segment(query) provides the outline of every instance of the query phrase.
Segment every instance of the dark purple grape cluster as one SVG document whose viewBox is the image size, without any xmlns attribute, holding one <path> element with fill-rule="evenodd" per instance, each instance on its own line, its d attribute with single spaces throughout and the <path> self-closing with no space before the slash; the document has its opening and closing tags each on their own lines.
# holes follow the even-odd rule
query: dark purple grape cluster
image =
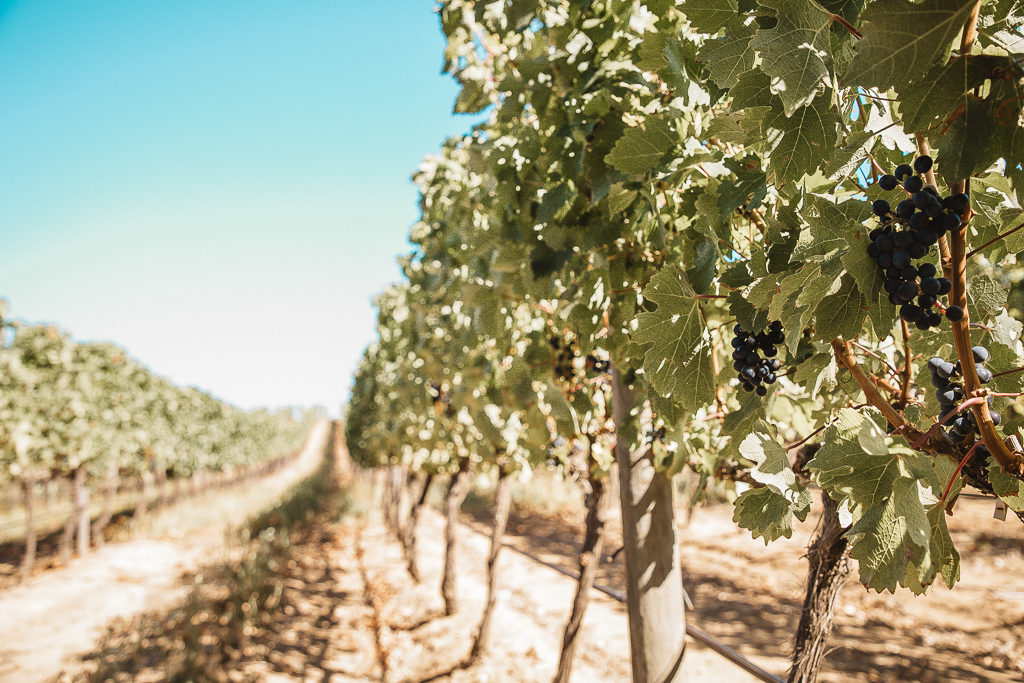
<svg viewBox="0 0 1024 683">
<path fill-rule="evenodd" d="M 574 363 L 575 358 L 579 356 L 579 349 L 574 340 L 567 340 L 560 336 L 550 336 L 549 341 L 554 353 L 553 368 L 555 376 L 561 380 L 566 381 L 573 381 L 576 374 L 576 369 Z"/>
<path fill-rule="evenodd" d="M 776 374 L 782 363 L 775 357 L 778 353 L 777 346 L 786 340 L 781 321 L 772 321 L 767 330 L 754 334 L 743 329 L 742 325 L 738 324 L 733 328 L 734 334 L 731 344 L 734 349 L 732 356 L 734 361 L 733 367 L 737 372 L 742 387 L 746 392 L 754 391 L 760 396 L 764 396 L 768 393 L 767 385 L 773 384 L 777 378 Z M 766 358 L 761 357 L 762 352 Z"/>
<path fill-rule="evenodd" d="M 968 195 L 962 194 L 942 197 L 934 186 L 925 184 L 921 176 L 932 168 L 932 158 L 922 155 L 911 164 L 900 164 L 891 175 L 883 175 L 877 183 L 880 188 L 889 192 L 901 186 L 907 196 L 893 208 L 886 199 L 879 199 L 872 203 L 872 212 L 881 219 L 881 226 L 871 231 L 867 251 L 884 273 L 884 287 L 891 303 L 900 307 L 899 317 L 923 330 L 941 325 L 941 314 L 933 309 L 938 299 L 951 291 L 953 285 L 947 278 L 937 277 L 938 271 L 934 263 L 926 262 L 915 265 L 914 260 L 926 258 L 941 236 L 960 227 L 962 214 L 968 207 Z M 962 318 L 963 312 L 957 307 L 949 307 L 946 316 L 955 321 Z"/>
<path fill-rule="evenodd" d="M 940 420 L 953 412 L 965 399 L 960 360 L 952 362 L 939 357 L 932 357 L 928 362 L 932 384 L 937 390 L 937 399 L 940 406 Z M 947 434 L 955 441 L 960 441 L 977 433 L 977 425 L 972 411 L 966 410 L 954 417 Z M 979 345 L 972 348 L 978 378 L 983 383 L 988 383 L 993 377 L 992 372 L 983 366 L 989 356 L 987 348 Z M 1001 424 L 1000 414 L 990 408 L 990 414 L 995 425 Z M 988 402 L 992 403 L 993 398 L 989 395 Z"/>
</svg>

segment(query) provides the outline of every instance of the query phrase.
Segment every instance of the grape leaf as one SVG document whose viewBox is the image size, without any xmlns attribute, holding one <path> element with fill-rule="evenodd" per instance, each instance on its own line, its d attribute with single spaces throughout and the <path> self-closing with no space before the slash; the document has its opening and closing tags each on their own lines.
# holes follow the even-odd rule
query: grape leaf
<svg viewBox="0 0 1024 683">
<path fill-rule="evenodd" d="M 1006 503 L 1008 507 L 1016 512 L 1024 512 L 1024 482 L 1004 472 L 999 464 L 993 460 L 990 464 L 988 471 L 989 479 L 997 496 Z"/>
<path fill-rule="evenodd" d="M 810 506 L 811 500 L 810 494 L 806 488 L 798 482 L 790 464 L 786 451 L 774 438 L 763 432 L 753 432 L 742 441 L 739 447 L 740 454 L 757 465 L 751 470 L 751 477 L 756 481 L 779 492 L 792 504 L 795 510 L 804 510 Z"/>
<path fill-rule="evenodd" d="M 1003 309 L 1007 301 L 1008 291 L 1000 286 L 996 281 L 986 274 L 974 274 L 969 278 L 967 290 L 968 306 L 972 319 L 979 322 Z"/>
<path fill-rule="evenodd" d="M 761 57 L 761 69 L 773 78 L 773 89 L 783 102 L 785 114 L 790 117 L 800 107 L 810 103 L 829 76 L 832 61 L 829 29 L 831 25 L 830 13 L 822 8 L 813 0 L 760 0 L 760 4 L 774 10 L 777 23 L 774 28 L 758 30 L 751 43 Z"/>
<path fill-rule="evenodd" d="M 605 158 L 606 162 L 618 170 L 632 174 L 645 174 L 659 164 L 675 147 L 676 139 L 667 120 L 656 118 L 648 118 L 643 127 L 628 128 Z"/>
<path fill-rule="evenodd" d="M 856 337 L 860 332 L 866 313 L 865 300 L 852 276 L 845 274 L 842 279 L 842 283 L 838 292 L 823 299 L 819 304 L 815 312 L 815 324 L 816 332 L 826 339 L 839 337 L 850 338 Z"/>
<path fill-rule="evenodd" d="M 828 426 L 822 438 L 822 447 L 806 467 L 814 473 L 816 482 L 836 499 L 849 498 L 856 504 L 868 507 L 875 506 L 887 496 L 900 472 L 899 461 L 888 449 L 877 433 L 877 427 L 870 420 L 863 420 L 859 427 L 841 423 Z"/>
<path fill-rule="evenodd" d="M 776 182 L 799 180 L 803 175 L 812 173 L 831 159 L 837 139 L 838 118 L 827 102 L 817 100 L 811 104 L 798 109 L 788 118 L 783 111 L 774 111 L 762 120 L 762 130 L 770 145 L 771 167 L 775 170 Z"/>
<path fill-rule="evenodd" d="M 990 110 L 986 103 L 970 95 L 966 100 L 964 109 L 958 113 L 941 139 L 936 158 L 936 163 L 947 183 L 952 183 L 959 179 L 967 178 L 982 170 L 986 163 L 987 150 L 995 129 Z"/>
<path fill-rule="evenodd" d="M 750 489 L 744 492 L 736 499 L 733 520 L 741 527 L 751 531 L 753 538 L 762 537 L 766 544 L 781 537 L 790 538 L 792 534 L 793 509 L 789 501 L 780 493 L 773 488 L 764 487 Z"/>
<path fill-rule="evenodd" d="M 985 81 L 986 77 L 1001 63 L 1005 62 L 1007 58 L 988 55 L 973 55 L 969 58 L 957 57 L 947 65 L 936 65 L 924 77 L 898 87 L 897 91 L 900 96 L 900 107 L 904 128 L 911 131 L 924 131 L 948 120 L 954 111 L 966 105 L 965 94 Z"/>
<path fill-rule="evenodd" d="M 731 31 L 724 37 L 707 41 L 703 45 L 698 54 L 699 60 L 707 65 L 712 80 L 721 87 L 730 88 L 736 84 L 741 74 L 753 68 L 755 64 L 755 53 L 750 46 L 750 42 L 753 32 L 744 27 L 737 31 Z"/>
<path fill-rule="evenodd" d="M 842 79 L 843 84 L 885 89 L 905 84 L 919 74 L 924 74 L 947 53 L 977 0 L 931 0 L 923 5 L 901 0 L 888 0 L 871 3 L 862 13 L 860 30 L 864 36 L 854 45 L 854 57 Z"/>
<path fill-rule="evenodd" d="M 681 8 L 695 29 L 704 33 L 715 34 L 724 28 L 730 30 L 742 25 L 736 0 L 688 0 Z"/>
<path fill-rule="evenodd" d="M 923 560 L 930 544 L 931 524 L 920 498 L 918 485 L 915 480 L 903 477 L 895 480 L 891 492 L 882 504 L 867 508 L 847 534 L 852 541 L 851 556 L 859 561 L 859 572 L 862 584 L 879 591 L 892 591 L 905 582 L 909 563 Z"/>
<path fill-rule="evenodd" d="M 657 310 L 638 315 L 638 329 L 632 340 L 640 346 L 650 345 L 644 352 L 643 367 L 654 389 L 663 396 L 670 396 L 694 406 L 704 405 L 714 399 L 714 377 L 711 367 L 711 360 L 703 338 L 705 326 L 695 293 L 683 274 L 672 268 L 665 268 L 653 277 L 643 292 L 644 298 L 657 305 Z"/>
</svg>

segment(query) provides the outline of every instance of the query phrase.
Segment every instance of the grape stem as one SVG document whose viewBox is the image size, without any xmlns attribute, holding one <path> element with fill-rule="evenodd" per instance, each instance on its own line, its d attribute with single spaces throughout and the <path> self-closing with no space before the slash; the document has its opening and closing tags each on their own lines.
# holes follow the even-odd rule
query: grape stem
<svg viewBox="0 0 1024 683">
<path fill-rule="evenodd" d="M 908 440 L 917 440 L 922 436 L 922 432 L 909 423 L 900 411 L 896 410 L 881 394 L 875 384 L 865 373 L 854 356 L 851 343 L 840 338 L 832 339 L 831 345 L 837 361 L 849 371 L 863 392 L 868 403 L 878 409 L 894 427 L 903 429 L 907 434 Z"/>
<path fill-rule="evenodd" d="M 992 244 L 1003 239 L 1011 234 L 1024 228 L 1024 222 L 1015 227 L 999 235 L 980 246 L 967 253 L 966 258 L 970 258 Z"/>
<path fill-rule="evenodd" d="M 910 333 L 907 322 L 901 318 L 901 329 L 904 348 L 904 366 L 901 373 L 901 380 L 900 395 L 896 406 L 901 410 L 906 408 L 909 398 L 909 391 L 912 375 L 912 356 L 909 344 Z"/>
<path fill-rule="evenodd" d="M 857 39 L 863 38 L 863 34 L 845 19 L 841 16 L 833 13 L 829 13 L 831 20 L 839 24 L 845 28 Z"/>
<path fill-rule="evenodd" d="M 922 438 L 911 444 L 911 448 L 918 449 L 924 444 L 926 440 L 932 436 L 944 425 L 964 409 L 976 404 L 988 401 L 983 397 L 973 397 L 958 405 L 956 409 L 948 413 L 935 424 L 930 427 Z"/>
<path fill-rule="evenodd" d="M 949 305 L 959 306 L 963 311 L 963 318 L 951 324 L 955 349 L 960 362 L 965 392 L 973 397 L 981 388 L 973 353 L 970 329 L 969 311 L 966 298 L 966 240 L 967 226 L 972 214 L 969 205 L 963 214 L 960 227 L 950 233 L 948 242 L 945 236 L 939 238 L 939 245 L 944 276 L 952 281 L 952 289 L 949 295 Z M 989 451 L 1005 472 L 1018 477 L 1024 476 L 1024 460 L 1019 452 L 1011 452 L 996 432 L 987 401 L 983 401 L 971 407 L 982 440 Z M 929 155 L 928 145 L 922 133 L 916 133 L 918 150 L 921 155 Z M 969 51 L 968 33 L 974 33 L 970 18 L 964 29 L 965 39 L 961 45 Z M 966 187 L 965 183 L 959 181 L 949 188 L 954 195 L 963 192 Z M 925 176 L 929 183 L 937 187 L 933 169 L 929 169 Z M 971 15 L 976 23 L 978 6 Z"/>
<path fill-rule="evenodd" d="M 982 442 L 979 440 L 970 448 L 959 464 L 945 488 L 939 501 L 939 505 L 944 505 L 954 483 L 968 461 Z"/>
</svg>

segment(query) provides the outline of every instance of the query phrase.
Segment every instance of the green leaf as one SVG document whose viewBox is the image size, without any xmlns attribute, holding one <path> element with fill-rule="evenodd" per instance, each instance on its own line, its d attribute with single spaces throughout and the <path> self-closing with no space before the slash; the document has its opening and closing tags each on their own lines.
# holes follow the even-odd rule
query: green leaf
<svg viewBox="0 0 1024 683">
<path fill-rule="evenodd" d="M 705 405 L 714 399 L 714 376 L 711 370 L 711 358 L 703 339 L 705 324 L 694 292 L 683 274 L 672 268 L 664 268 L 652 278 L 643 292 L 644 298 L 657 306 L 657 310 L 638 315 L 638 329 L 633 338 L 638 345 L 651 345 L 645 351 L 642 365 L 654 389 L 663 396 L 672 396 L 681 402 L 686 402 L 693 406 Z"/>
<path fill-rule="evenodd" d="M 643 127 L 628 128 L 623 135 L 616 143 L 612 150 L 605 158 L 606 162 L 618 170 L 632 174 L 645 174 L 659 164 L 675 147 L 676 139 L 668 122 L 664 119 L 648 118 Z"/>
<path fill-rule="evenodd" d="M 837 500 L 848 498 L 855 504 L 869 507 L 877 505 L 887 496 L 900 472 L 899 461 L 888 449 L 883 438 L 874 422 L 848 412 L 846 420 L 828 427 L 822 438 L 822 447 L 808 464 L 808 469 L 814 473 L 816 482 Z"/>
<path fill-rule="evenodd" d="M 863 37 L 854 44 L 854 57 L 842 79 L 843 84 L 865 87 L 877 87 L 883 90 L 902 85 L 925 73 L 948 54 L 952 43 L 977 0 L 930 0 L 925 3 L 913 3 L 906 0 L 885 0 L 871 3 L 861 15 L 861 30 Z"/>
<path fill-rule="evenodd" d="M 842 283 L 837 293 L 829 296 L 822 300 L 815 311 L 815 328 L 818 335 L 825 340 L 840 337 L 848 339 L 856 337 L 861 331 L 866 313 L 865 300 L 852 276 L 845 274 L 842 279 Z"/>
<path fill-rule="evenodd" d="M 783 103 L 786 115 L 790 116 L 800 107 L 810 103 L 829 76 L 832 62 L 830 32 L 831 18 L 829 13 L 812 0 L 759 0 L 762 5 L 774 10 L 777 23 L 774 28 L 758 30 L 751 44 L 760 54 L 762 70 L 773 78 L 773 91 L 777 93 Z"/>
<path fill-rule="evenodd" d="M 946 65 L 936 65 L 924 76 L 897 88 L 900 99 L 900 108 L 904 128 L 908 131 L 924 131 L 946 122 L 957 109 L 966 106 L 966 93 L 983 83 L 994 68 L 1005 62 L 1007 58 L 985 55 L 973 55 L 968 58 L 958 57 Z"/>
<path fill-rule="evenodd" d="M 789 501 L 779 492 L 770 487 L 748 489 L 736 499 L 733 520 L 741 527 L 751 531 L 753 538 L 763 537 L 766 545 L 770 542 L 782 537 L 788 538 L 792 536 L 793 511 Z"/>
<path fill-rule="evenodd" d="M 753 32 L 744 27 L 737 31 L 731 31 L 724 37 L 706 41 L 701 48 L 698 54 L 698 59 L 707 65 L 712 81 L 721 87 L 730 88 L 736 85 L 741 74 L 753 68 L 755 64 L 755 51 L 750 47 L 750 42 Z"/>
<path fill-rule="evenodd" d="M 988 470 L 989 479 L 997 496 L 1012 510 L 1016 512 L 1024 512 L 1024 482 L 1004 472 L 999 464 L 993 460 L 990 464 Z"/>
<path fill-rule="evenodd" d="M 995 129 L 990 109 L 985 103 L 972 96 L 966 100 L 966 106 L 954 119 L 942 138 L 936 157 L 936 164 L 946 182 L 952 183 L 960 179 L 968 178 L 978 172 L 985 170 L 987 149 Z"/>
<path fill-rule="evenodd" d="M 771 436 L 762 432 L 750 433 L 741 443 L 739 449 L 740 454 L 757 465 L 751 471 L 751 477 L 756 481 L 772 488 L 784 495 L 798 510 L 809 507 L 811 501 L 809 491 L 798 482 L 792 469 L 785 449 Z"/>
<path fill-rule="evenodd" d="M 801 107 L 788 117 L 781 111 L 773 112 L 762 121 L 762 128 L 770 146 L 770 169 L 775 172 L 776 182 L 796 181 L 806 174 L 811 174 L 831 159 L 837 138 L 838 118 L 827 102 L 818 99 L 810 105 Z"/>
<path fill-rule="evenodd" d="M 689 0 L 680 7 L 695 29 L 704 33 L 715 34 L 724 28 L 732 29 L 742 25 L 736 0 Z"/>
<path fill-rule="evenodd" d="M 980 322 L 984 319 L 994 315 L 999 311 L 1003 309 L 1007 302 L 1008 291 L 988 275 L 983 274 L 974 274 L 969 278 L 967 290 L 968 309 L 974 322 Z"/>
<path fill-rule="evenodd" d="M 899 478 L 894 483 L 890 494 L 882 504 L 866 509 L 861 517 L 847 533 L 852 542 L 851 556 L 859 561 L 859 571 L 862 584 L 879 591 L 889 590 L 894 592 L 899 585 L 904 584 L 910 562 L 922 560 L 930 544 L 932 526 L 920 499 L 917 481 L 907 478 Z"/>
</svg>

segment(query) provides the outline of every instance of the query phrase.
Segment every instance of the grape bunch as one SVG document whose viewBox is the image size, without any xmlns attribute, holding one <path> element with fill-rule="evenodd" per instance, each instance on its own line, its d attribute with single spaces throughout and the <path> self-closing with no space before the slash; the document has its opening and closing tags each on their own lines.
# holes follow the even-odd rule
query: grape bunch
<svg viewBox="0 0 1024 683">
<path fill-rule="evenodd" d="M 777 378 L 776 374 L 782 363 L 775 357 L 779 350 L 775 347 L 785 341 L 782 323 L 778 321 L 772 321 L 767 330 L 755 334 L 744 330 L 739 323 L 733 328 L 734 336 L 730 343 L 734 349 L 732 356 L 734 361 L 733 367 L 737 372 L 742 387 L 746 392 L 754 391 L 760 396 L 764 396 L 768 393 L 767 385 L 773 384 Z M 765 358 L 761 357 L 760 353 L 764 354 Z"/>
<path fill-rule="evenodd" d="M 579 356 L 579 350 L 577 345 L 574 340 L 567 340 L 560 336 L 553 336 L 548 340 L 554 352 L 554 363 L 553 367 L 555 376 L 561 380 L 569 382 L 573 381 L 576 375 L 575 359 Z"/>
<path fill-rule="evenodd" d="M 928 362 L 932 384 L 937 390 L 937 397 L 940 407 L 940 420 L 953 412 L 965 399 L 965 391 L 963 386 L 961 365 L 959 361 L 951 362 L 939 357 L 933 357 Z M 948 434 L 953 441 L 960 441 L 977 433 L 977 425 L 972 411 L 965 410 L 953 419 Z M 978 378 L 983 383 L 988 383 L 993 377 L 992 372 L 983 366 L 989 355 L 986 347 L 978 345 L 972 348 Z M 994 424 L 1000 424 L 1001 418 L 999 412 L 989 409 Z M 991 404 L 993 399 L 990 395 L 987 400 Z"/>
<path fill-rule="evenodd" d="M 891 303 L 900 307 L 899 315 L 904 321 L 915 324 L 918 329 L 924 330 L 941 325 L 941 315 L 933 309 L 939 298 L 951 292 L 952 284 L 947 278 L 939 277 L 936 265 L 930 261 L 914 265 L 915 260 L 926 258 L 941 236 L 960 227 L 962 214 L 970 204 L 966 193 L 942 197 L 934 186 L 925 184 L 921 176 L 930 170 L 933 162 L 929 156 L 920 156 L 911 164 L 899 164 L 892 175 L 882 175 L 877 184 L 882 190 L 891 191 L 901 187 L 907 196 L 893 208 L 886 199 L 873 201 L 872 211 L 881 221 L 881 226 L 871 231 L 867 252 L 884 273 L 884 287 Z M 956 305 L 946 309 L 946 317 L 955 322 L 963 318 L 963 310 Z"/>
<path fill-rule="evenodd" d="M 610 360 L 601 358 L 592 353 L 586 356 L 585 361 L 585 367 L 592 372 L 599 374 L 603 374 L 610 371 Z"/>
</svg>

